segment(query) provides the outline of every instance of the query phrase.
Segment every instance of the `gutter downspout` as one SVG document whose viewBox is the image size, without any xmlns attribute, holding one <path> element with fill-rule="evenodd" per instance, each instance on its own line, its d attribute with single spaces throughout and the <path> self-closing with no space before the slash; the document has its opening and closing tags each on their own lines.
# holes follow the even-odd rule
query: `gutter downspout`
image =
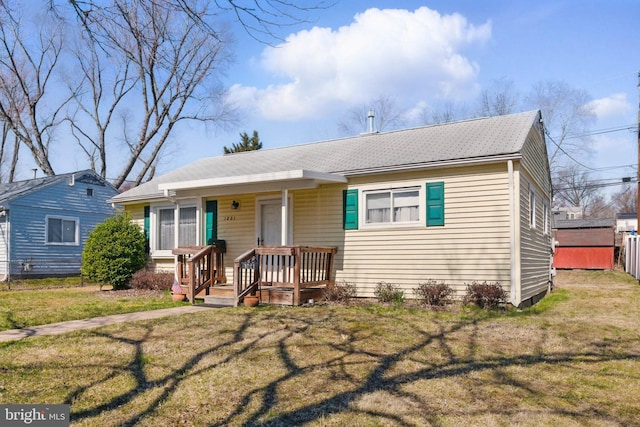
<svg viewBox="0 0 640 427">
<path fill-rule="evenodd" d="M 517 212 L 516 208 L 515 191 L 514 185 L 515 185 L 513 161 L 509 159 L 507 163 L 508 171 L 509 199 L 509 234 L 510 256 L 510 300 L 511 304 L 517 307 L 519 304 L 519 297 L 517 291 L 518 272 L 517 265 L 517 259 L 516 252 L 517 248 L 516 241 L 516 216 Z"/>
</svg>

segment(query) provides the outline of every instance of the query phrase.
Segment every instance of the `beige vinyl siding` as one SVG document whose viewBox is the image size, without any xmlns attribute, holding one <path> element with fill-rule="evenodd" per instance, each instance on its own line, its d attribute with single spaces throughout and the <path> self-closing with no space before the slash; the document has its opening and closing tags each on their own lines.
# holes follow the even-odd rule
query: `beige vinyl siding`
<svg viewBox="0 0 640 427">
<path fill-rule="evenodd" d="M 372 296 L 377 282 L 383 281 L 392 283 L 402 288 L 408 298 L 414 297 L 413 290 L 420 283 L 430 279 L 446 282 L 462 294 L 467 284 L 473 281 L 498 281 L 508 289 L 510 285 L 510 264 L 508 178 L 505 164 L 427 172 L 417 172 L 352 179 L 348 188 L 370 188 L 378 185 L 382 188 L 445 181 L 445 227 L 425 227 L 424 211 L 417 226 L 351 230 L 342 230 L 342 191 L 346 186 L 327 186 L 318 190 L 295 192 L 295 239 L 297 244 L 338 245 L 339 249 L 336 266 L 337 279 L 355 283 L 360 296 Z"/>
<path fill-rule="evenodd" d="M 551 186 L 550 172 L 547 157 L 546 146 L 540 134 L 533 126 L 523 146 L 522 166 L 528 173 L 533 181 L 547 198 L 550 198 Z"/>
<path fill-rule="evenodd" d="M 547 221 L 550 221 L 551 193 L 551 183 L 545 143 L 539 130 L 534 125 L 531 129 L 522 149 L 523 156 L 520 171 L 520 250 L 521 254 L 520 265 L 520 290 L 519 301 L 523 302 L 544 292 L 548 289 L 550 274 L 551 248 L 550 224 L 547 224 L 547 234 L 543 222 L 544 216 L 543 209 L 546 204 L 548 211 Z M 535 213 L 536 229 L 530 229 L 529 212 L 529 189 L 531 185 L 536 191 L 536 209 Z"/>
<path fill-rule="evenodd" d="M 520 295 L 519 302 L 523 302 L 546 291 L 549 283 L 551 242 L 549 233 L 544 234 L 543 213 L 544 203 L 550 206 L 548 195 L 539 188 L 533 181 L 532 177 L 525 171 L 520 171 L 520 249 L 521 253 L 520 272 Z M 536 227 L 531 229 L 529 218 L 529 194 L 530 188 L 534 188 L 536 193 L 535 214 Z"/>
</svg>

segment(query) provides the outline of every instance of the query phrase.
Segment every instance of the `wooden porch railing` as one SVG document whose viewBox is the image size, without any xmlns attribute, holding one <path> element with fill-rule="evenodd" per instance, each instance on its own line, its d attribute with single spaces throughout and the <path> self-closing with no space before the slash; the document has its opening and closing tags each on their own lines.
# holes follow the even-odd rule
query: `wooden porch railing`
<svg viewBox="0 0 640 427">
<path fill-rule="evenodd" d="M 212 246 L 190 246 L 186 247 L 179 247 L 172 250 L 172 254 L 177 255 L 176 272 L 177 280 L 190 301 L 193 305 L 196 295 L 204 290 L 208 294 L 209 288 L 217 283 L 225 283 L 226 279 L 224 267 L 224 255 L 225 249 Z"/>
<path fill-rule="evenodd" d="M 333 266 L 335 255 L 337 251 L 336 247 L 280 246 L 263 246 L 252 249 L 234 260 L 234 293 L 236 305 L 241 301 L 244 296 L 257 293 L 261 295 L 264 288 L 290 289 L 292 293 L 292 305 L 301 305 L 300 292 L 309 287 L 334 286 Z"/>
</svg>

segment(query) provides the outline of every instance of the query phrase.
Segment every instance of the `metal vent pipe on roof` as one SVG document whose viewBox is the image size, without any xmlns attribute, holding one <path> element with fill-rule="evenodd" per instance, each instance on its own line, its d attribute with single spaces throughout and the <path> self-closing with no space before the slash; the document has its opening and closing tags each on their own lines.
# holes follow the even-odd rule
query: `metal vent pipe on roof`
<svg viewBox="0 0 640 427">
<path fill-rule="evenodd" d="M 374 119 L 375 115 L 374 114 L 374 110 L 369 110 L 368 113 L 368 131 L 369 133 L 373 133 L 375 132 L 374 123 Z"/>
</svg>

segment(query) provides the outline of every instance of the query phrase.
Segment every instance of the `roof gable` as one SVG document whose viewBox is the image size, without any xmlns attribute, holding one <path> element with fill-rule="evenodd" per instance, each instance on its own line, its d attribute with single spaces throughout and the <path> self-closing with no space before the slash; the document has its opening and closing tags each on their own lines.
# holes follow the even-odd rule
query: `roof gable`
<svg viewBox="0 0 640 427">
<path fill-rule="evenodd" d="M 107 185 L 111 187 L 116 191 L 110 184 L 98 176 L 91 170 L 85 170 L 76 172 L 32 179 L 28 180 L 18 181 L 11 183 L 0 183 L 0 206 L 24 196 L 64 181 L 104 186 Z"/>
</svg>

